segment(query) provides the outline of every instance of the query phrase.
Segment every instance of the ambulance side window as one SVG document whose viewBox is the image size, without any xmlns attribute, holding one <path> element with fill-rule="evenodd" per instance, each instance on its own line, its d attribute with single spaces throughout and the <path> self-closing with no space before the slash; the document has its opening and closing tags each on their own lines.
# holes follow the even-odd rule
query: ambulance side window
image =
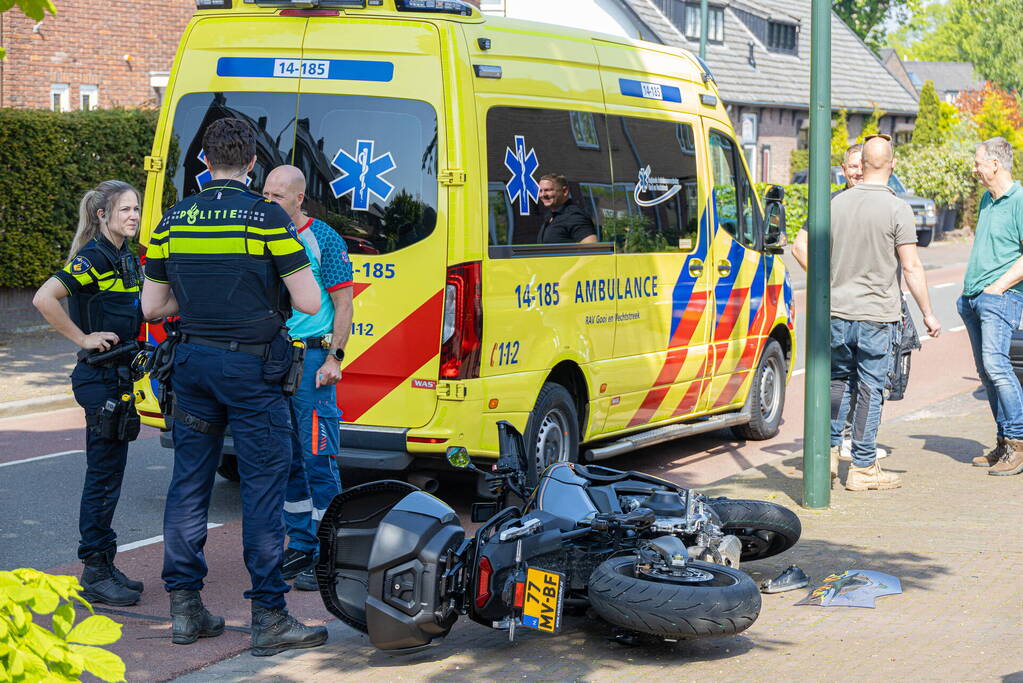
<svg viewBox="0 0 1023 683">
<path fill-rule="evenodd" d="M 614 215 L 605 221 L 605 239 L 615 242 L 618 253 L 686 253 L 695 249 L 699 242 L 699 218 L 697 158 L 694 130 L 690 124 L 633 117 L 609 116 L 608 131 L 612 155 L 612 165 L 615 187 Z"/>
<path fill-rule="evenodd" d="M 748 176 L 740 161 L 736 145 L 730 138 L 721 132 L 711 130 L 710 135 L 710 160 L 713 182 L 713 201 L 718 225 L 746 247 L 758 249 L 758 221 L 759 212 Z"/>
<path fill-rule="evenodd" d="M 611 206 L 613 190 L 609 163 L 605 115 L 590 112 L 512 107 L 494 107 L 487 112 L 488 236 L 491 258 L 513 257 L 515 245 L 535 245 L 539 243 L 544 222 L 550 213 L 540 200 L 539 185 L 542 177 L 548 174 L 563 175 L 568 185 L 570 200 L 585 216 L 576 220 L 588 221 L 601 242 L 604 221 L 612 212 Z M 557 253 L 580 251 L 592 252 L 595 245 L 576 246 L 571 240 L 557 245 Z"/>
</svg>

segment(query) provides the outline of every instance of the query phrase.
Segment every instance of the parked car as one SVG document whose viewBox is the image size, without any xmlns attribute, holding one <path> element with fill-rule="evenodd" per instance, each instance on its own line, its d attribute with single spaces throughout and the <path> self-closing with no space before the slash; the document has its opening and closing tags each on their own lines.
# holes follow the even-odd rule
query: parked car
<svg viewBox="0 0 1023 683">
<path fill-rule="evenodd" d="M 933 200 L 917 196 L 901 182 L 897 175 L 893 174 L 889 180 L 889 187 L 895 192 L 897 196 L 911 205 L 916 219 L 916 228 L 918 239 L 918 246 L 925 247 L 929 245 L 933 239 L 937 220 L 937 208 Z M 845 185 L 846 181 L 845 177 L 840 166 L 831 166 L 831 184 L 836 185 Z M 808 173 L 805 169 L 796 173 L 793 178 L 793 184 L 806 184 Z"/>
</svg>

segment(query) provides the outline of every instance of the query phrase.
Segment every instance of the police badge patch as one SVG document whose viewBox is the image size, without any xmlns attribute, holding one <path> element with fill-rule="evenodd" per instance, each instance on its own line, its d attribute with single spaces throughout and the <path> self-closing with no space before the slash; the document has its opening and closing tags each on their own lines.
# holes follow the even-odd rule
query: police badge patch
<svg viewBox="0 0 1023 683">
<path fill-rule="evenodd" d="M 93 268 L 90 262 L 85 256 L 76 256 L 72 261 L 70 265 L 70 272 L 74 275 L 82 274 Z"/>
<path fill-rule="evenodd" d="M 293 222 L 289 222 L 287 226 L 287 230 L 290 235 L 297 240 L 299 240 L 298 232 L 296 227 Z"/>
</svg>

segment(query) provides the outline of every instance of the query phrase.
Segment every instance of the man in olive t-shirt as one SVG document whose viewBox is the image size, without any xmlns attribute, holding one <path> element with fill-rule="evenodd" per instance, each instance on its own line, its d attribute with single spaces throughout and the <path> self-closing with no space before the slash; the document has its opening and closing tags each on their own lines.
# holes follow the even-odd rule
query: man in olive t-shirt
<svg viewBox="0 0 1023 683">
<path fill-rule="evenodd" d="M 981 201 L 974 241 L 965 277 L 963 293 L 958 302 L 958 310 L 967 329 L 980 378 L 985 388 L 997 429 L 997 445 L 991 452 L 973 459 L 974 466 L 989 467 L 988 474 L 1002 476 L 1023 473 L 1023 390 L 1010 362 L 1009 351 L 1013 331 L 1019 327 L 1023 311 L 1023 188 L 1012 178 L 1013 148 L 1004 138 L 996 137 L 980 144 L 976 151 L 974 171 L 987 190 Z"/>
<path fill-rule="evenodd" d="M 897 276 L 900 263 L 908 288 L 922 311 L 928 334 L 938 336 L 940 325 L 931 310 L 924 271 L 916 250 L 915 221 L 911 206 L 896 197 L 887 184 L 894 165 L 893 151 L 889 136 L 870 136 L 863 146 L 863 182 L 834 197 L 831 203 L 831 345 L 832 461 L 837 460 L 849 403 L 842 398 L 855 392 L 852 413 L 852 462 L 846 482 L 847 490 L 892 489 L 902 486 L 898 475 L 882 471 L 876 459 L 876 439 L 883 396 L 897 324 L 901 316 L 901 291 Z"/>
</svg>

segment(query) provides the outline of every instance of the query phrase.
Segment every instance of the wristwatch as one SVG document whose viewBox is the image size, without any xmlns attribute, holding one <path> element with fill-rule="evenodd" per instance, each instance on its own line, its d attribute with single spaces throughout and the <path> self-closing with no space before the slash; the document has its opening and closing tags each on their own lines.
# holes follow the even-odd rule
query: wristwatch
<svg viewBox="0 0 1023 683">
<path fill-rule="evenodd" d="M 345 354 L 343 349 L 338 348 L 330 351 L 329 355 L 333 358 L 339 363 L 343 361 Z"/>
</svg>

